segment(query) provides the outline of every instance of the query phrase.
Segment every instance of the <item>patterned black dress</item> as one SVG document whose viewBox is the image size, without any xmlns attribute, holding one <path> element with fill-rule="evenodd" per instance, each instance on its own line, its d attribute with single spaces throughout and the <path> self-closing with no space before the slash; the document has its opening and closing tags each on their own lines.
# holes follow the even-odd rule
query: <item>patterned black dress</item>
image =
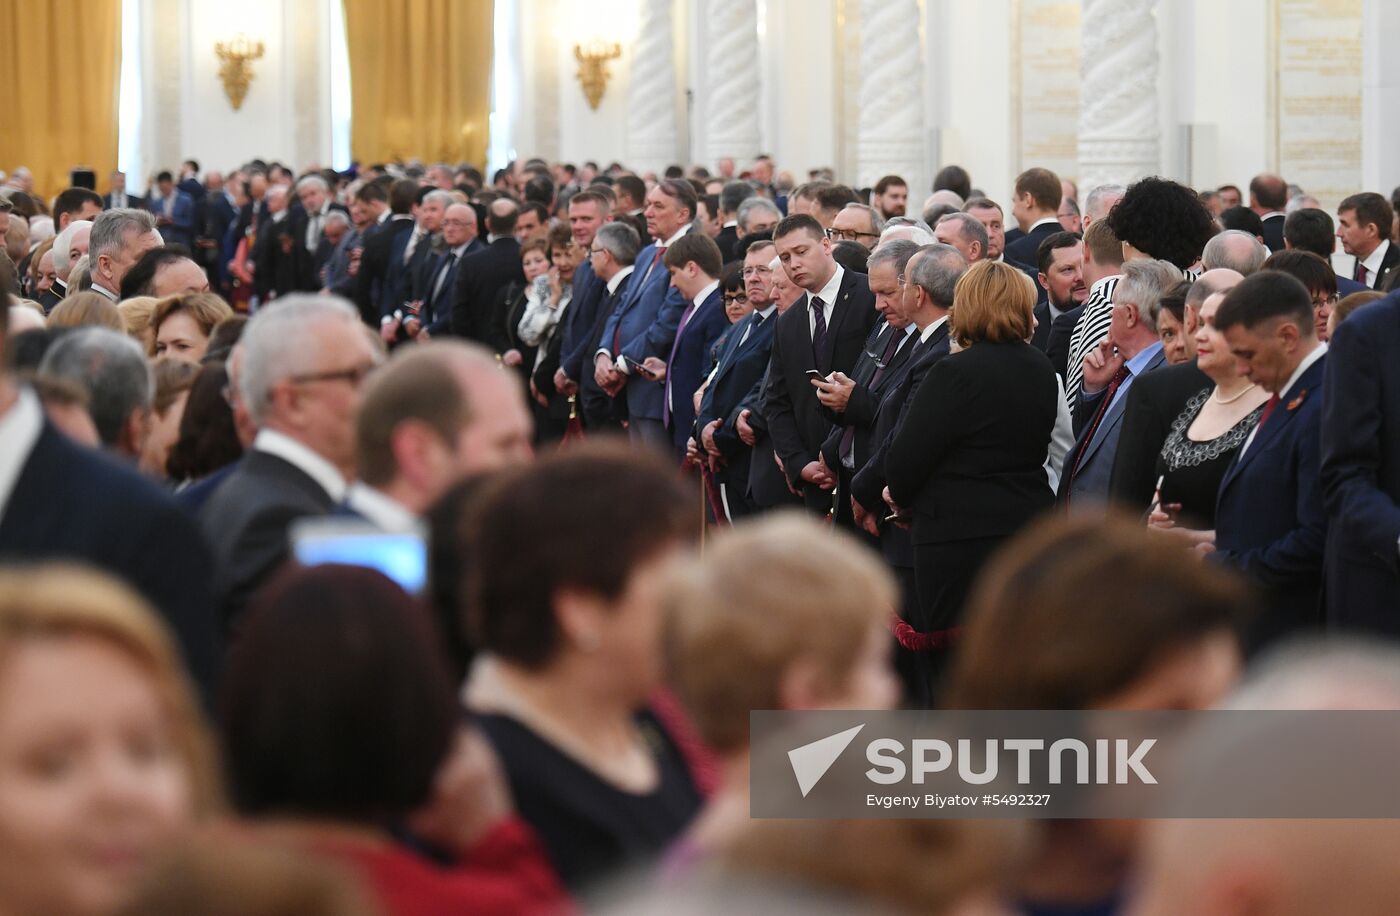
<svg viewBox="0 0 1400 916">
<path fill-rule="evenodd" d="M 1203 530 L 1214 530 L 1216 501 L 1222 479 L 1235 454 L 1257 424 L 1263 409 L 1261 405 L 1220 436 L 1208 441 L 1197 441 L 1189 438 L 1187 432 L 1213 392 L 1214 387 L 1203 390 L 1191 398 L 1183 411 L 1174 422 L 1159 456 L 1157 470 L 1162 477 L 1161 500 L 1163 504 L 1179 503 L 1181 508 L 1175 519 L 1178 526 Z"/>
</svg>

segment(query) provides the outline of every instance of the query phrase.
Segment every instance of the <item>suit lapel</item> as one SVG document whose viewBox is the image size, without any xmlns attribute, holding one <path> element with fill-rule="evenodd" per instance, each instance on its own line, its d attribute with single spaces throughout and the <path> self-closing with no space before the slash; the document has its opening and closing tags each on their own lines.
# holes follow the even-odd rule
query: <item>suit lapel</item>
<svg viewBox="0 0 1400 916">
<path fill-rule="evenodd" d="M 1321 380 L 1321 368 L 1325 360 L 1325 355 L 1310 366 L 1297 383 L 1284 394 L 1265 424 L 1257 432 L 1245 451 L 1237 454 L 1236 460 L 1231 463 L 1222 482 L 1221 491 L 1225 490 L 1256 457 L 1265 451 L 1274 440 L 1278 438 L 1294 419 L 1303 401 L 1312 396 L 1320 396 L 1320 392 L 1313 391 Z"/>
<path fill-rule="evenodd" d="M 1109 406 L 1108 411 L 1095 431 L 1093 439 L 1083 445 L 1083 457 L 1080 462 L 1088 461 L 1122 420 L 1126 408 L 1127 396 L 1124 392 L 1116 401 Z M 1153 358 L 1134 379 L 1134 384 L 1139 377 L 1161 366 L 1165 359 L 1164 351 L 1159 350 Z"/>
<path fill-rule="evenodd" d="M 850 271 L 844 271 L 842 278 L 842 282 L 833 305 L 831 320 L 828 324 L 827 333 L 822 350 L 823 365 L 833 366 L 835 348 L 842 327 L 846 321 L 851 310 L 850 301 L 851 287 L 854 283 L 854 277 Z"/>
</svg>

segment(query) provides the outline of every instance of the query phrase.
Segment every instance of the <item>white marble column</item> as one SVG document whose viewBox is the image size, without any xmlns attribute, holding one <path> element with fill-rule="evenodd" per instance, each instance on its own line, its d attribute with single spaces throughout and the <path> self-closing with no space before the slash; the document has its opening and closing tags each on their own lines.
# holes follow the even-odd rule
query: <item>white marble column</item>
<svg viewBox="0 0 1400 916">
<path fill-rule="evenodd" d="M 924 109 L 921 90 L 923 69 L 919 36 L 920 14 L 918 0 L 860 0 L 860 51 L 859 134 L 856 146 L 857 172 L 856 181 L 859 186 L 873 186 L 883 175 L 898 174 L 910 182 L 919 181 L 924 159 Z"/>
<path fill-rule="evenodd" d="M 760 139 L 758 112 L 760 85 L 756 0 L 704 0 L 704 27 L 706 39 L 705 78 L 707 82 L 700 154 L 704 163 L 712 168 L 718 159 L 731 156 L 738 161 L 746 161 L 759 153 Z"/>
<path fill-rule="evenodd" d="M 1128 183 L 1143 176 L 1160 173 L 1157 28 L 1153 10 L 1154 0 L 1082 0 L 1081 87 L 1079 113 L 1079 186 L 1086 190 L 1105 183 Z"/>
<path fill-rule="evenodd" d="M 672 15 L 672 0 L 641 0 L 639 34 L 631 54 L 627 122 L 627 165 L 635 170 L 660 172 L 668 165 L 678 163 L 680 155 L 676 111 L 675 68 Z"/>
</svg>

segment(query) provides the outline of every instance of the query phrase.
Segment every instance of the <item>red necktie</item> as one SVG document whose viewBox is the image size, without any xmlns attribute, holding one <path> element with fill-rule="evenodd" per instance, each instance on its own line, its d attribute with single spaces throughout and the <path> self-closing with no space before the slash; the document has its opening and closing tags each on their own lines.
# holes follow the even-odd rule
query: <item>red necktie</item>
<svg viewBox="0 0 1400 916">
<path fill-rule="evenodd" d="M 1355 281 L 1366 285 L 1368 270 L 1359 257 L 1357 259 L 1354 274 Z"/>
<path fill-rule="evenodd" d="M 1076 477 L 1081 467 L 1084 455 L 1093 439 L 1097 429 L 1111 404 L 1117 391 L 1125 380 L 1132 374 L 1125 363 L 1114 375 L 1082 440 L 1083 446 L 1077 454 L 1070 476 L 1071 481 Z"/>
<path fill-rule="evenodd" d="M 1277 406 L 1280 400 L 1280 395 L 1275 392 L 1267 402 L 1256 425 L 1257 430 L 1263 427 Z"/>
</svg>

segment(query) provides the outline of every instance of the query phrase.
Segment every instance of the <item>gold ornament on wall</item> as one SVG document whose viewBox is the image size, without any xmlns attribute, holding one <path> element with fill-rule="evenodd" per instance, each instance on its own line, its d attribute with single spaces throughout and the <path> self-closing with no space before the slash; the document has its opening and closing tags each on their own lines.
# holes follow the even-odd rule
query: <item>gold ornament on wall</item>
<svg viewBox="0 0 1400 916">
<path fill-rule="evenodd" d="M 606 42 L 600 39 L 595 39 L 583 44 L 575 44 L 574 53 L 579 65 L 577 77 L 591 108 L 596 110 L 601 102 L 609 76 L 607 63 L 622 56 L 620 44 Z"/>
<path fill-rule="evenodd" d="M 215 51 L 221 63 L 219 74 L 224 86 L 226 94 L 234 110 L 239 110 L 246 96 L 253 75 L 250 63 L 263 57 L 265 51 L 263 41 L 251 42 L 245 34 L 239 33 L 227 42 L 216 42 Z"/>
</svg>

